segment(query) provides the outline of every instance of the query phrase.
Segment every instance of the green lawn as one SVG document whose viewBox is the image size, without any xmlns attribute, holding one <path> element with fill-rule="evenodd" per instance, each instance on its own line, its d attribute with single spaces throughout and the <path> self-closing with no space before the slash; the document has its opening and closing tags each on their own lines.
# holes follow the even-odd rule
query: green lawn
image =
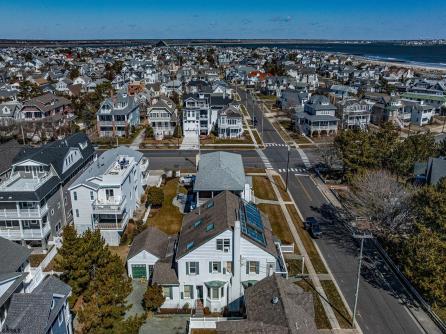
<svg viewBox="0 0 446 334">
<path fill-rule="evenodd" d="M 150 226 L 154 226 L 158 228 L 168 234 L 175 234 L 180 232 L 183 215 L 179 210 L 179 209 L 172 204 L 172 201 L 177 194 L 177 188 L 178 192 L 185 193 L 187 192 L 185 188 L 181 186 L 178 187 L 178 179 L 176 178 L 168 181 L 163 188 L 164 194 L 163 206 L 159 209 L 153 209 L 149 216 L 148 223 Z"/>
</svg>

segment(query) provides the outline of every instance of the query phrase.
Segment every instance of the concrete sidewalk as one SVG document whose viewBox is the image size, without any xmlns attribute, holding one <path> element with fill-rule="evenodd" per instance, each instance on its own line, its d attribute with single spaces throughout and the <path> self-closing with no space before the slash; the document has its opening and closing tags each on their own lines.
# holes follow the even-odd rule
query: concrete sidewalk
<svg viewBox="0 0 446 334">
<path fill-rule="evenodd" d="M 310 258 L 299 236 L 295 226 L 289 213 L 284 202 L 280 192 L 274 182 L 273 176 L 273 172 L 267 170 L 267 174 L 274 191 L 277 197 L 295 243 L 298 248 L 301 255 L 305 257 L 306 261 L 306 267 L 308 271 L 310 279 L 313 283 L 315 289 L 322 298 L 320 299 L 323 307 L 332 329 L 340 329 L 340 325 L 330 304 L 327 302 L 328 298 L 320 282 L 319 277 L 314 268 L 310 260 Z"/>
</svg>

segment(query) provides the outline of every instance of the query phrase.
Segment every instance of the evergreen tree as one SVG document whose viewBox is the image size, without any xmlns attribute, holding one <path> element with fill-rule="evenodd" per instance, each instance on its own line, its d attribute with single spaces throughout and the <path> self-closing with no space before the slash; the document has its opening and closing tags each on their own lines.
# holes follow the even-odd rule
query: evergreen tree
<svg viewBox="0 0 446 334">
<path fill-rule="evenodd" d="M 62 272 L 61 279 L 72 288 L 72 295 L 70 299 L 71 308 L 77 299 L 85 289 L 84 285 L 79 283 L 82 281 L 82 277 L 86 275 L 86 273 L 83 269 L 83 267 L 79 265 L 81 261 L 81 248 L 82 238 L 79 238 L 73 225 L 67 225 L 63 231 L 63 242 L 62 246 L 58 251 L 58 255 L 56 258 L 56 267 Z"/>
<path fill-rule="evenodd" d="M 157 284 L 152 284 L 154 285 L 149 285 L 144 295 L 143 303 L 145 308 L 150 311 L 157 311 L 160 306 L 164 303 L 165 299 L 165 298 L 162 292 L 162 287 Z"/>
<path fill-rule="evenodd" d="M 131 282 L 124 274 L 124 268 L 120 259 L 117 255 L 111 255 L 108 251 L 107 263 L 96 270 L 88 288 L 84 295 L 85 306 L 79 311 L 79 318 L 83 326 L 86 333 L 96 333 L 99 328 L 105 330 L 112 331 L 124 318 L 125 312 L 130 308 L 126 303 L 126 299 L 131 291 Z"/>
</svg>

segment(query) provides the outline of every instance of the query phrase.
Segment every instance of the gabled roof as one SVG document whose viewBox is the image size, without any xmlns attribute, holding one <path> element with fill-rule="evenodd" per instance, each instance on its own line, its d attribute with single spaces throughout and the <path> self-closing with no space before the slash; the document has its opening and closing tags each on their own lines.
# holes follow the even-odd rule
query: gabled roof
<svg viewBox="0 0 446 334">
<path fill-rule="evenodd" d="M 6 328 L 17 331 L 23 334 L 46 334 L 62 308 L 71 290 L 69 286 L 53 276 L 48 276 L 30 293 L 17 293 L 12 296 L 11 302 L 5 324 Z"/>
<path fill-rule="evenodd" d="M 6 273 L 15 272 L 27 261 L 32 251 L 26 247 L 20 245 L 4 238 L 0 237 L 0 274 Z"/>
<path fill-rule="evenodd" d="M 15 164 L 27 160 L 31 160 L 48 165 L 52 165 L 56 172 L 63 181 L 76 169 L 92 156 L 94 153 L 94 149 L 90 142 L 90 141 L 86 134 L 82 133 L 76 133 L 64 139 L 55 141 L 37 148 L 25 148 L 14 158 L 13 163 Z M 64 174 L 63 172 L 64 160 L 67 154 L 72 148 L 78 148 L 82 156 L 83 157 L 72 166 Z"/>
<path fill-rule="evenodd" d="M 247 288 L 244 295 L 247 319 L 240 321 L 217 322 L 217 333 L 222 334 L 245 333 L 268 333 L 299 334 L 314 334 L 318 333 L 315 322 L 313 298 L 312 293 L 307 292 L 290 281 L 276 274 L 261 280 L 253 286 Z"/>
<path fill-rule="evenodd" d="M 22 109 L 29 107 L 34 107 L 38 109 L 43 112 L 47 112 L 54 109 L 58 108 L 62 106 L 69 105 L 71 102 L 67 99 L 63 97 L 54 95 L 53 93 L 49 93 L 33 98 L 25 102 Z"/>
<path fill-rule="evenodd" d="M 228 230 L 233 230 L 235 221 L 239 220 L 240 210 L 243 200 L 236 195 L 228 191 L 224 191 L 219 194 L 195 210 L 184 216 L 178 240 L 178 244 L 176 256 L 177 260 L 204 244 L 211 239 Z M 263 225 L 263 231 L 265 239 L 265 243 L 263 244 L 255 241 L 242 232 L 241 237 L 276 257 L 277 253 L 274 243 L 271 227 L 267 217 L 261 213 L 261 218 Z"/>
<path fill-rule="evenodd" d="M 22 150 L 23 146 L 18 143 L 17 140 L 14 139 L 0 145 L 0 152 L 1 156 L 0 163 L 0 174 L 1 174 L 10 169 L 13 161 L 16 155 Z"/>
<path fill-rule="evenodd" d="M 198 171 L 194 187 L 194 191 L 220 191 L 224 190 L 239 191 L 243 191 L 246 183 L 244 169 L 241 155 L 227 152 L 214 152 L 202 155 L 198 164 Z"/>
<path fill-rule="evenodd" d="M 132 243 L 128 254 L 127 259 L 131 259 L 133 257 L 137 255 L 142 251 L 146 251 L 161 259 L 165 257 L 168 250 L 169 239 L 172 238 L 157 228 L 150 226 L 143 231 L 135 237 Z"/>
</svg>

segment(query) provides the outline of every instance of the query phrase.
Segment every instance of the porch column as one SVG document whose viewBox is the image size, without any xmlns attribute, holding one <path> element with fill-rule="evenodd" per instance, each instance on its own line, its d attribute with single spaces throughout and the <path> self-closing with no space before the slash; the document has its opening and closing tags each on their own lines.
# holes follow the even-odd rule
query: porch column
<svg viewBox="0 0 446 334">
<path fill-rule="evenodd" d="M 39 219 L 39 221 L 40 233 L 42 238 L 44 237 L 43 232 L 42 219 Z M 48 221 L 47 224 L 49 223 Z"/>
<path fill-rule="evenodd" d="M 22 220 L 19 220 L 19 225 L 20 233 L 21 241 L 22 245 L 25 245 L 24 234 L 22 224 Z"/>
</svg>

